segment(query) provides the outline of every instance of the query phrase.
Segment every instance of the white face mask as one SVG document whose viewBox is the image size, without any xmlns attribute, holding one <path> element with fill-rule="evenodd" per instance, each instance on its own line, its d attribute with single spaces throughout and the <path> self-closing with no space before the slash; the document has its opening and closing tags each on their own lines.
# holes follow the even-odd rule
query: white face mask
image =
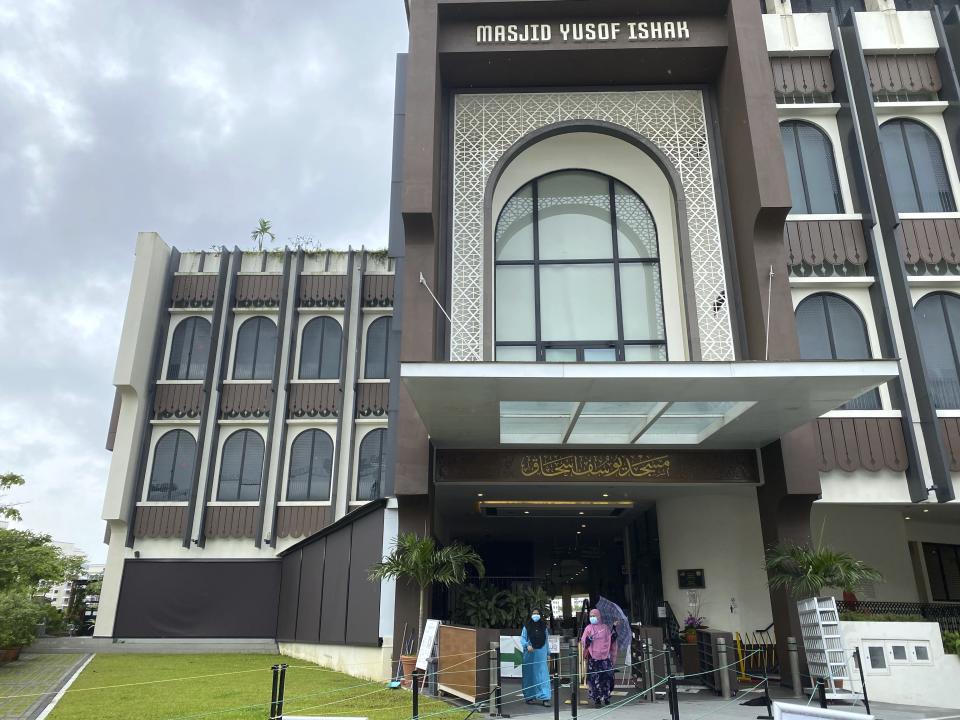
<svg viewBox="0 0 960 720">
<path fill-rule="evenodd" d="M 531 617 L 534 622 L 539 622 L 541 618 L 542 617 L 538 614 L 533 614 Z"/>
<path fill-rule="evenodd" d="M 597 617 L 593 616 L 592 615 L 589 619 L 591 624 L 596 624 L 600 621 L 599 620 Z"/>
</svg>

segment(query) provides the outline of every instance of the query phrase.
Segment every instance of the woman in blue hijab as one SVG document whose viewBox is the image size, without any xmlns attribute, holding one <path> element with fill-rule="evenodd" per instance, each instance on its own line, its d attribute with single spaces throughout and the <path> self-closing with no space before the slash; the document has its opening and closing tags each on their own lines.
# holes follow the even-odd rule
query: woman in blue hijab
<svg viewBox="0 0 960 720">
<path fill-rule="evenodd" d="M 549 706 L 550 694 L 550 686 L 547 662 L 549 651 L 548 639 L 549 635 L 546 623 L 542 618 L 540 610 L 535 608 L 531 613 L 530 617 L 524 624 L 521 635 L 521 641 L 523 649 L 522 683 L 523 695 L 526 703 L 531 704 L 539 702 L 545 706 Z"/>
</svg>

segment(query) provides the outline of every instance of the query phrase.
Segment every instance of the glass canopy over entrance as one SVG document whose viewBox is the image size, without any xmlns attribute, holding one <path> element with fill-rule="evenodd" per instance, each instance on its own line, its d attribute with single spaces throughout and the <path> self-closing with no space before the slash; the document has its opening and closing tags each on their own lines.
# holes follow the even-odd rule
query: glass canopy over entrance
<svg viewBox="0 0 960 720">
<path fill-rule="evenodd" d="M 759 448 L 897 376 L 897 362 L 892 360 L 844 361 L 625 363 L 402 363 L 401 376 L 434 444 L 440 448 L 494 448 L 520 445 L 543 446 L 607 445 L 716 449 Z"/>
</svg>

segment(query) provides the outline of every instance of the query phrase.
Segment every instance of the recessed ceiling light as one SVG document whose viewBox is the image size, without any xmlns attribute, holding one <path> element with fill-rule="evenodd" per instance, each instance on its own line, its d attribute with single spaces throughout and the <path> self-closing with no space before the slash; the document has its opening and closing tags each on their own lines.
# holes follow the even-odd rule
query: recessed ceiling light
<svg viewBox="0 0 960 720">
<path fill-rule="evenodd" d="M 585 514 L 584 511 L 580 511 L 579 514 L 580 516 L 581 514 L 581 516 Z"/>
<path fill-rule="evenodd" d="M 922 509 L 923 514 L 924 513 L 928 513 L 929 511 L 928 507 L 927 508 Z"/>
<path fill-rule="evenodd" d="M 484 495 L 484 493 L 480 492 L 478 494 L 477 492 L 477 497 L 483 497 Z"/>
<path fill-rule="evenodd" d="M 530 511 L 526 510 L 525 509 L 524 514 L 530 514 Z"/>
<path fill-rule="evenodd" d="M 586 528 L 586 526 L 587 525 L 583 524 L 582 523 L 581 528 Z"/>
<path fill-rule="evenodd" d="M 905 516 L 904 518 L 905 520 L 909 520 L 912 519 L 908 516 Z"/>
<path fill-rule="evenodd" d="M 579 532 L 578 530 L 576 534 L 581 534 L 580 530 Z"/>
<path fill-rule="evenodd" d="M 602 496 L 603 497 L 605 498 L 609 497 L 609 494 L 607 493 L 603 493 Z"/>
</svg>

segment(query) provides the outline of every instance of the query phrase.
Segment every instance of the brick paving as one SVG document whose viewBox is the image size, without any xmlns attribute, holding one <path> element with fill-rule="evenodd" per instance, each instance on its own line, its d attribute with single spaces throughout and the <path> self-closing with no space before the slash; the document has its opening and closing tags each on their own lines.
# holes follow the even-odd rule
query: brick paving
<svg viewBox="0 0 960 720">
<path fill-rule="evenodd" d="M 33 720 L 42 710 L 88 656 L 84 654 L 42 654 L 22 653 L 19 660 L 0 665 L 0 720 Z M 28 697 L 14 697 L 24 694 Z"/>
</svg>

